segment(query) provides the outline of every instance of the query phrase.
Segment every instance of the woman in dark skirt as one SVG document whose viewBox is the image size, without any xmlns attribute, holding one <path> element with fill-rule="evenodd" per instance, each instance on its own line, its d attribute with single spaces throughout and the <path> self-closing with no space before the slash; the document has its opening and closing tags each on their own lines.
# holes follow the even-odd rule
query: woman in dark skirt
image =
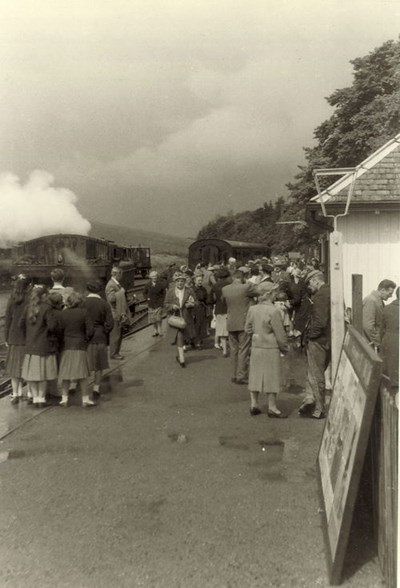
<svg viewBox="0 0 400 588">
<path fill-rule="evenodd" d="M 94 333 L 93 325 L 89 318 L 86 308 L 83 307 L 83 299 L 77 292 L 73 291 L 66 298 L 66 307 L 59 315 L 59 324 L 60 334 L 62 338 L 62 351 L 59 372 L 59 377 L 62 382 L 62 399 L 60 403 L 61 406 L 67 407 L 68 403 L 68 393 L 71 380 L 76 380 L 80 385 L 82 397 L 82 407 L 88 407 L 95 406 L 94 401 L 89 398 L 88 383 L 88 377 L 90 373 L 87 355 L 87 346 Z"/>
<path fill-rule="evenodd" d="M 22 387 L 23 383 L 22 374 L 22 367 L 25 354 L 25 330 L 22 325 L 22 320 L 29 297 L 31 286 L 31 279 L 24 275 L 19 275 L 14 285 L 13 291 L 8 301 L 5 317 L 5 343 L 7 348 L 6 369 L 6 374 L 11 377 L 12 388 L 11 401 L 12 404 L 17 404 L 22 397 Z"/>
<path fill-rule="evenodd" d="M 229 271 L 225 268 L 220 268 L 216 274 L 216 283 L 212 286 L 211 293 L 211 298 L 214 304 L 214 311 L 216 323 L 215 328 L 215 342 L 214 347 L 218 349 L 222 349 L 223 357 L 228 357 L 228 338 L 229 334 L 227 328 L 227 306 L 225 301 L 222 297 L 222 288 L 232 282 Z"/>
<path fill-rule="evenodd" d="M 46 405 L 45 396 L 48 382 L 57 379 L 57 372 L 56 349 L 54 341 L 54 334 L 57 328 L 57 322 L 54 310 L 48 302 L 48 291 L 46 287 L 40 285 L 33 288 L 20 325 L 25 330 L 26 342 L 26 353 L 22 368 L 22 378 L 27 381 L 34 405 L 40 408 Z"/>
<path fill-rule="evenodd" d="M 194 285 L 193 289 L 198 303 L 193 309 L 193 313 L 195 325 L 195 346 L 197 349 L 201 349 L 203 340 L 208 337 L 208 325 L 211 308 L 209 305 L 209 297 L 206 289 L 203 285 L 203 277 L 202 273 L 194 273 Z"/>
<path fill-rule="evenodd" d="M 93 393 L 96 397 L 100 395 L 100 384 L 102 376 L 102 372 L 109 367 L 108 358 L 108 350 L 109 336 L 114 326 L 114 322 L 110 305 L 100 296 L 101 288 L 101 283 L 97 281 L 87 283 L 88 296 L 85 298 L 84 307 L 86 308 L 88 317 L 93 326 L 94 333 L 88 345 L 87 354 L 90 372 L 94 372 L 94 380 Z"/>
<path fill-rule="evenodd" d="M 165 305 L 166 310 L 169 315 L 181 316 L 186 321 L 186 327 L 182 330 L 169 325 L 168 334 L 171 344 L 176 344 L 177 350 L 177 354 L 176 359 L 182 368 L 186 367 L 184 352 L 184 346 L 185 340 L 193 341 L 195 334 L 193 316 L 193 309 L 197 303 L 193 290 L 185 285 L 186 279 L 184 275 L 177 272 L 174 276 L 174 282 L 166 292 Z"/>
</svg>

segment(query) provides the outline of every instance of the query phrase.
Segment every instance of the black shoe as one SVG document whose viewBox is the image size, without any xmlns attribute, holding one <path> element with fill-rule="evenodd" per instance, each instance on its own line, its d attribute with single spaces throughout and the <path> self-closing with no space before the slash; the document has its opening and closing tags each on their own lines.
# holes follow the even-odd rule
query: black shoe
<svg viewBox="0 0 400 588">
<path fill-rule="evenodd" d="M 244 385 L 248 384 L 248 380 L 246 379 L 237 379 L 235 383 L 239 385 Z"/>
<path fill-rule="evenodd" d="M 251 409 L 250 407 L 250 412 L 251 416 L 256 416 L 261 414 L 263 412 L 257 407 L 252 407 Z"/>
<path fill-rule="evenodd" d="M 17 405 L 19 402 L 19 397 L 15 396 L 11 398 L 10 403 L 13 405 Z"/>
<path fill-rule="evenodd" d="M 276 412 L 268 409 L 267 412 L 268 417 L 272 418 L 283 419 L 284 419 L 288 418 L 287 415 L 280 412 Z"/>
<path fill-rule="evenodd" d="M 179 365 L 183 368 L 187 367 L 186 366 L 185 362 L 183 362 L 185 361 L 181 362 L 178 356 L 176 356 L 176 360 Z"/>
<path fill-rule="evenodd" d="M 159 335 L 159 333 L 155 332 L 157 333 L 153 333 L 152 337 L 158 337 Z"/>
<path fill-rule="evenodd" d="M 231 378 L 231 382 L 235 384 L 237 384 L 237 379 L 235 378 Z"/>
<path fill-rule="evenodd" d="M 123 360 L 124 358 L 124 356 L 120 354 L 115 354 L 111 356 L 111 359 L 119 360 Z"/>
<path fill-rule="evenodd" d="M 311 417 L 311 416 L 315 409 L 315 403 L 311 402 L 307 402 L 309 403 L 303 403 L 298 410 L 298 414 L 301 416 L 306 417 Z"/>
</svg>

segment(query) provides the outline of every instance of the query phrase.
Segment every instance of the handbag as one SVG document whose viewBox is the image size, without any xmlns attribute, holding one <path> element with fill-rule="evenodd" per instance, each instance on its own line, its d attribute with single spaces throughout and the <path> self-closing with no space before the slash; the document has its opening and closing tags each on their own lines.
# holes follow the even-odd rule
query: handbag
<svg viewBox="0 0 400 588">
<path fill-rule="evenodd" d="M 177 329 L 182 330 L 186 328 L 186 322 L 184 318 L 180 316 L 172 315 L 171 315 L 167 318 L 167 322 L 169 326 Z"/>
</svg>

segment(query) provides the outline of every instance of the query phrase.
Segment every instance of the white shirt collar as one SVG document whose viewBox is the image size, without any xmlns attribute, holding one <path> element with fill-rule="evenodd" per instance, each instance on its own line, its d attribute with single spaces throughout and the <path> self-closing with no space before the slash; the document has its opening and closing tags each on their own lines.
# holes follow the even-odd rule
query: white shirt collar
<svg viewBox="0 0 400 588">
<path fill-rule="evenodd" d="M 97 298 L 101 299 L 101 296 L 99 294 L 95 293 L 89 293 L 87 296 L 87 298 L 91 297 L 93 298 Z"/>
</svg>

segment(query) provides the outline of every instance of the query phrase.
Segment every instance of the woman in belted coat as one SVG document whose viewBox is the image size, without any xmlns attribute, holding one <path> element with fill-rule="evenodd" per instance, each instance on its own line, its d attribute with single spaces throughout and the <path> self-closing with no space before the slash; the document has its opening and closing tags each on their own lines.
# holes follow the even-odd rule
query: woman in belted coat
<svg viewBox="0 0 400 588">
<path fill-rule="evenodd" d="M 252 342 L 249 373 L 249 387 L 251 403 L 250 414 L 254 416 L 261 413 L 258 404 L 259 393 L 266 393 L 268 398 L 268 416 L 272 418 L 287 418 L 276 406 L 276 398 L 282 386 L 282 374 L 281 355 L 285 354 L 288 350 L 287 338 L 280 311 L 274 304 L 275 292 L 279 289 L 272 283 L 265 283 L 266 285 L 259 297 L 259 303 L 249 308 L 245 325 L 245 332 L 252 336 Z"/>
<path fill-rule="evenodd" d="M 195 329 L 193 317 L 193 309 L 197 303 L 195 295 L 192 289 L 185 285 L 186 279 L 184 275 L 180 273 L 176 273 L 173 278 L 173 284 L 167 289 L 165 300 L 165 307 L 168 315 L 182 316 L 186 323 L 184 330 L 169 326 L 167 335 L 171 344 L 176 344 L 177 350 L 177 354 L 176 359 L 182 368 L 186 367 L 184 353 L 184 346 L 185 340 L 193 340 L 195 336 Z"/>
</svg>

